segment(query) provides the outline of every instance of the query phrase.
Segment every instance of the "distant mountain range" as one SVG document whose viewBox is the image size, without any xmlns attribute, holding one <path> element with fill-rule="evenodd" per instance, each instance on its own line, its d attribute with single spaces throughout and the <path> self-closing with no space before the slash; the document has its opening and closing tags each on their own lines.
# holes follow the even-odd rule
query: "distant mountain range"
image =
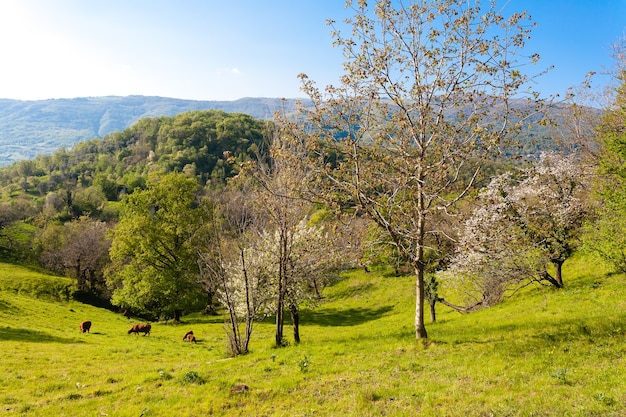
<svg viewBox="0 0 626 417">
<path fill-rule="evenodd" d="M 246 113 L 258 119 L 271 119 L 277 109 L 283 109 L 288 112 L 295 111 L 296 99 L 283 100 L 278 98 L 244 98 L 233 101 L 199 101 L 147 96 L 107 96 L 99 97 L 27 101 L 0 99 L 0 166 L 8 165 L 18 160 L 31 159 L 39 154 L 50 154 L 62 147 L 70 147 L 78 142 L 102 137 L 110 133 L 123 130 L 143 117 L 172 116 L 186 111 L 215 109 L 231 113 Z"/>
<path fill-rule="evenodd" d="M 147 117 L 170 116 L 193 110 L 220 110 L 230 113 L 245 113 L 257 119 L 270 119 L 279 108 L 289 114 L 296 110 L 296 99 L 265 98 L 244 98 L 232 101 L 199 101 L 149 96 L 107 96 L 82 98 L 27 101 L 0 99 L 0 166 L 5 166 L 20 160 L 31 159 L 40 154 L 51 154 L 56 150 L 64 147 L 69 148 L 79 142 L 103 137 L 108 134 L 124 130 L 140 119 Z M 524 155 L 537 153 L 542 150 L 553 149 L 557 146 L 546 128 L 535 125 L 532 129 L 522 134 L 520 138 L 524 146 L 516 152 Z M 556 107 L 552 116 L 558 119 L 560 110 Z M 594 114 L 599 115 L 599 110 L 588 108 Z M 516 105 L 524 106 L 525 101 L 521 100 Z"/>
</svg>

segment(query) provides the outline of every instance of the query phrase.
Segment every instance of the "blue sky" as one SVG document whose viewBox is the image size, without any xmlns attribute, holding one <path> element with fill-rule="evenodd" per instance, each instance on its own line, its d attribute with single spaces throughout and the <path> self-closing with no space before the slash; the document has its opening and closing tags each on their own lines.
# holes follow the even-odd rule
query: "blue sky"
<svg viewBox="0 0 626 417">
<path fill-rule="evenodd" d="M 302 97 L 297 74 L 304 72 L 320 86 L 336 83 L 342 71 L 341 51 L 333 47 L 326 19 L 342 20 L 347 14 L 342 0 L 0 0 L 0 98 L 28 100 L 113 95 L 150 95 L 199 100 L 233 100 L 244 97 Z M 604 71 L 612 66 L 610 45 L 626 34 L 626 0 L 499 0 L 506 14 L 526 9 L 538 25 L 526 49 L 529 53 L 538 52 L 541 57 L 538 69 L 554 65 L 554 69 L 535 87 L 545 95 L 565 92 L 568 87 L 580 83 L 588 71 Z"/>
</svg>

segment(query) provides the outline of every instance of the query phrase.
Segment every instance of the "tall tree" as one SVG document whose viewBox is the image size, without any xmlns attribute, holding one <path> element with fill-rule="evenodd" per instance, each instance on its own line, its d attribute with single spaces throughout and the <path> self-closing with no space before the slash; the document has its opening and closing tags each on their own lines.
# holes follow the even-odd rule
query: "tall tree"
<svg viewBox="0 0 626 417">
<path fill-rule="evenodd" d="M 613 99 L 604 115 L 598 128 L 598 137 L 602 145 L 600 165 L 600 172 L 602 180 L 601 193 L 603 205 L 598 221 L 591 226 L 585 240 L 588 246 L 611 264 L 618 271 L 626 272 L 626 35 L 614 45 L 614 56 L 615 62 L 614 75 L 616 84 L 612 95 Z"/>
<path fill-rule="evenodd" d="M 512 103 L 530 79 L 522 72 L 524 64 L 538 61 L 538 55 L 522 56 L 521 52 L 531 29 L 525 13 L 514 13 L 505 18 L 495 3 L 484 9 L 479 2 L 455 0 L 397 2 L 378 0 L 371 9 L 365 0 L 347 2 L 355 17 L 346 21 L 352 32 L 345 36 L 332 21 L 334 44 L 344 49 L 345 73 L 338 86 L 328 86 L 323 94 L 306 75 L 302 74 L 303 89 L 312 100 L 313 109 L 307 112 L 308 122 L 300 134 L 310 134 L 314 139 L 310 141 L 319 160 L 326 199 L 338 205 L 351 204 L 371 217 L 387 235 L 399 254 L 409 262 L 415 273 L 415 334 L 417 339 L 428 337 L 424 322 L 424 281 L 427 234 L 440 232 L 429 228 L 429 220 L 434 212 L 448 209 L 464 196 L 480 173 L 481 159 L 491 155 L 522 123 L 525 114 L 516 114 Z"/>
<path fill-rule="evenodd" d="M 196 249 L 194 243 L 198 231 L 206 221 L 205 211 L 198 207 L 196 196 L 198 185 L 196 180 L 179 173 L 154 174 L 149 177 L 146 190 L 136 190 L 123 200 L 119 224 L 113 230 L 110 254 L 112 263 L 107 275 L 107 283 L 113 291 L 112 304 L 151 315 L 166 315 L 178 321 L 183 311 L 204 306 L 207 295 L 200 284 Z"/>
</svg>

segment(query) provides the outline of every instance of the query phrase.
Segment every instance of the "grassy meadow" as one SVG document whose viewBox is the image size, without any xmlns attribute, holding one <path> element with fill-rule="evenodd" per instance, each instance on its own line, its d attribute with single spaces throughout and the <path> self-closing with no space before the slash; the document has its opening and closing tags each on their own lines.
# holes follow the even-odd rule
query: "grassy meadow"
<svg viewBox="0 0 626 417">
<path fill-rule="evenodd" d="M 183 324 L 153 323 L 151 337 L 126 334 L 135 321 L 109 311 L 57 297 L 43 296 L 21 281 L 48 279 L 17 266 L 0 264 L 0 402 L 0 414 L 34 416 L 415 416 L 626 416 L 626 276 L 607 273 L 595 260 L 579 258 L 564 263 L 565 290 L 529 287 L 497 307 L 464 316 L 439 304 L 437 323 L 428 325 L 429 343 L 416 343 L 413 331 L 414 290 L 412 277 L 390 277 L 378 272 L 352 271 L 344 280 L 325 290 L 323 304 L 302 314 L 302 344 L 273 349 L 273 323 L 256 323 L 249 355 L 227 358 L 223 318 L 198 314 L 183 317 Z M 90 334 L 79 333 L 78 324 L 86 318 L 94 322 Z M 181 340 L 187 330 L 194 330 L 198 344 L 185 343 Z"/>
</svg>

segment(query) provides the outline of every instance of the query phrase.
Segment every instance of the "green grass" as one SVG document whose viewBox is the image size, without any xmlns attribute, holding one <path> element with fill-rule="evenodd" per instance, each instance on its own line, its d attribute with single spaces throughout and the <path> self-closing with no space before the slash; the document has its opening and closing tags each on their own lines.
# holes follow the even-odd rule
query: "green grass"
<svg viewBox="0 0 626 417">
<path fill-rule="evenodd" d="M 61 301 L 65 301 L 71 298 L 76 290 L 74 280 L 67 278 L 49 275 L 35 270 L 12 264 L 0 263 L 0 291 L 4 293 L 11 293 L 39 298 L 46 298 Z"/>
<path fill-rule="evenodd" d="M 248 356 L 227 358 L 223 318 L 199 315 L 186 316 L 183 324 L 154 323 L 151 337 L 125 334 L 133 321 L 108 311 L 71 301 L 64 302 L 6 291 L 0 291 L 0 409 L 7 415 L 46 416 L 337 416 L 626 416 L 626 276 L 611 275 L 588 259 L 576 259 L 565 263 L 566 289 L 530 288 L 497 307 L 464 316 L 439 305 L 438 323 L 428 325 L 429 343 L 416 343 L 413 334 L 413 277 L 390 278 L 377 273 L 352 272 L 346 279 L 325 290 L 323 305 L 302 313 L 301 345 L 273 349 L 273 323 L 256 324 Z M 78 325 L 84 318 L 94 321 L 91 334 L 79 334 Z M 193 345 L 180 340 L 192 328 L 200 343 Z M 247 385 L 247 390 L 232 387 Z"/>
</svg>

